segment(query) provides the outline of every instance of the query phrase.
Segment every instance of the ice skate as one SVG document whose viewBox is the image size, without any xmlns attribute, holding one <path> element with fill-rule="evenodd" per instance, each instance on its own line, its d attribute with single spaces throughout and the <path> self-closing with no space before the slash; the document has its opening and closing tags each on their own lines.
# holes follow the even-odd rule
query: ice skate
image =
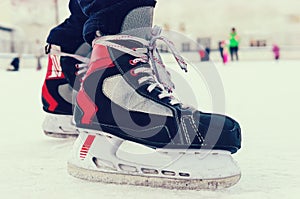
<svg viewBox="0 0 300 199">
<path fill-rule="evenodd" d="M 68 163 L 68 170 L 71 175 L 83 179 L 109 183 L 139 185 L 155 187 L 198 190 L 199 189 L 212 189 L 229 187 L 237 183 L 240 178 L 241 173 L 231 154 L 236 152 L 240 148 L 241 140 L 241 133 L 239 124 L 231 118 L 221 115 L 204 113 L 183 104 L 174 98 L 167 90 L 170 84 L 165 82 L 160 73 L 162 62 L 156 48 L 157 39 L 163 41 L 169 48 L 181 68 L 187 71 L 185 62 L 168 39 L 160 35 L 161 29 L 157 27 L 140 30 L 136 29 L 131 33 L 123 32 L 119 35 L 100 36 L 94 40 L 91 58 L 88 69 L 76 98 L 76 105 L 74 111 L 74 119 L 80 136 L 75 143 L 72 156 Z M 128 15 L 141 12 L 148 13 L 147 8 L 138 8 Z"/>
<path fill-rule="evenodd" d="M 76 73 L 79 69 L 75 65 L 80 62 L 74 58 L 67 56 L 63 57 L 60 55 L 66 55 L 60 51 L 60 47 L 55 45 L 49 45 L 45 48 L 48 54 L 48 65 L 47 72 L 44 83 L 42 89 L 42 95 L 43 109 L 46 115 L 42 127 L 46 135 L 53 137 L 61 138 L 76 137 L 78 136 L 75 126 L 72 120 L 73 116 L 73 104 L 72 100 L 75 90 L 79 88 L 79 83 L 75 81 L 76 77 Z M 67 72 L 63 72 L 62 68 L 62 64 L 67 65 L 65 71 Z"/>
</svg>

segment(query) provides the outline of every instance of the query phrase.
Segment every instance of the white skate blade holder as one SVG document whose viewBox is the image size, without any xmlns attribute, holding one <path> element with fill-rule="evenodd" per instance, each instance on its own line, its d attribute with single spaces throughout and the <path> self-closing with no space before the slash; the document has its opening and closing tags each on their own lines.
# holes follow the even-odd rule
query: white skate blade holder
<svg viewBox="0 0 300 199">
<path fill-rule="evenodd" d="M 230 187 L 239 181 L 241 174 L 239 168 L 228 151 L 218 150 L 197 150 L 159 149 L 155 149 L 139 144 L 121 139 L 102 132 L 100 135 L 99 131 L 91 133 L 87 133 L 81 132 L 74 145 L 72 156 L 68 163 L 68 171 L 72 176 L 87 180 L 108 183 L 136 185 L 174 189 L 187 189 L 191 190 L 214 189 Z M 92 138 L 93 142 L 88 146 L 86 141 Z"/>
<path fill-rule="evenodd" d="M 76 138 L 78 135 L 76 128 L 73 122 L 73 116 L 71 115 L 61 115 L 57 114 L 45 113 L 46 114 L 45 117 L 42 127 L 44 131 L 44 133 L 48 136 L 56 138 Z"/>
</svg>

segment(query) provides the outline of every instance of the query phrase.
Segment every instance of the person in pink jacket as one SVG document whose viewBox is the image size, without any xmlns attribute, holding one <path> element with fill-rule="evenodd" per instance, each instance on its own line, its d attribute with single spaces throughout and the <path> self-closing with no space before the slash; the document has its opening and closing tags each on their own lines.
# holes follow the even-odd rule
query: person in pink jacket
<svg viewBox="0 0 300 199">
<path fill-rule="evenodd" d="M 273 46 L 272 50 L 274 54 L 274 58 L 275 60 L 279 60 L 280 56 L 280 49 L 278 45 L 277 44 L 273 44 Z"/>
</svg>

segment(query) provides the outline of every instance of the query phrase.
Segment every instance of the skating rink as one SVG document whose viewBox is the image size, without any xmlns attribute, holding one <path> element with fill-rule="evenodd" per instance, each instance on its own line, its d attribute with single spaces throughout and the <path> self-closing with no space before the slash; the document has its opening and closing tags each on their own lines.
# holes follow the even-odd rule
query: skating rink
<svg viewBox="0 0 300 199">
<path fill-rule="evenodd" d="M 280 60 L 279 62 L 271 61 L 242 61 L 225 65 L 216 62 L 215 71 L 210 78 L 216 78 L 216 86 L 222 81 L 221 87 L 214 88 L 214 80 L 207 83 L 192 84 L 193 94 L 184 94 L 185 101 L 191 100 L 194 105 L 205 111 L 211 111 L 216 107 L 220 107 L 215 111 L 222 111 L 238 120 L 241 124 L 243 137 L 242 149 L 234 157 L 238 162 L 242 172 L 242 177 L 239 183 L 232 188 L 214 191 L 190 191 L 168 190 L 131 186 L 94 183 L 81 180 L 69 176 L 66 169 L 68 157 L 74 140 L 63 140 L 46 137 L 41 128 L 44 115 L 42 109 L 40 93 L 45 70 L 37 71 L 31 68 L 22 69 L 18 72 L 6 72 L 3 65 L 0 70 L 0 88 L 1 93 L 0 104 L 1 123 L 0 156 L 0 198 L 6 199 L 17 198 L 99 198 L 103 199 L 112 198 L 119 198 L 128 199 L 139 198 L 147 199 L 160 198 L 243 199 L 296 199 L 300 197 L 300 152 L 299 148 L 300 140 L 300 61 L 290 61 Z M 190 96 L 195 96 L 197 103 L 192 101 Z M 212 96 L 220 97 L 212 100 Z M 209 67 L 203 63 L 203 68 Z M 178 90 L 183 84 L 179 84 Z"/>
</svg>

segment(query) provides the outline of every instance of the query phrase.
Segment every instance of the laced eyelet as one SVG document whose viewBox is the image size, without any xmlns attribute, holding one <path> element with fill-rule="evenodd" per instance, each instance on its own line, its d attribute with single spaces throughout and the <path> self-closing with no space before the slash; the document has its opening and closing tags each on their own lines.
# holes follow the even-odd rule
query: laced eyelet
<svg viewBox="0 0 300 199">
<path fill-rule="evenodd" d="M 135 77 L 139 74 L 135 73 L 134 69 L 131 69 L 130 72 L 131 75 Z"/>
<path fill-rule="evenodd" d="M 129 60 L 129 63 L 134 66 L 138 63 L 134 62 L 134 60 Z"/>
</svg>

